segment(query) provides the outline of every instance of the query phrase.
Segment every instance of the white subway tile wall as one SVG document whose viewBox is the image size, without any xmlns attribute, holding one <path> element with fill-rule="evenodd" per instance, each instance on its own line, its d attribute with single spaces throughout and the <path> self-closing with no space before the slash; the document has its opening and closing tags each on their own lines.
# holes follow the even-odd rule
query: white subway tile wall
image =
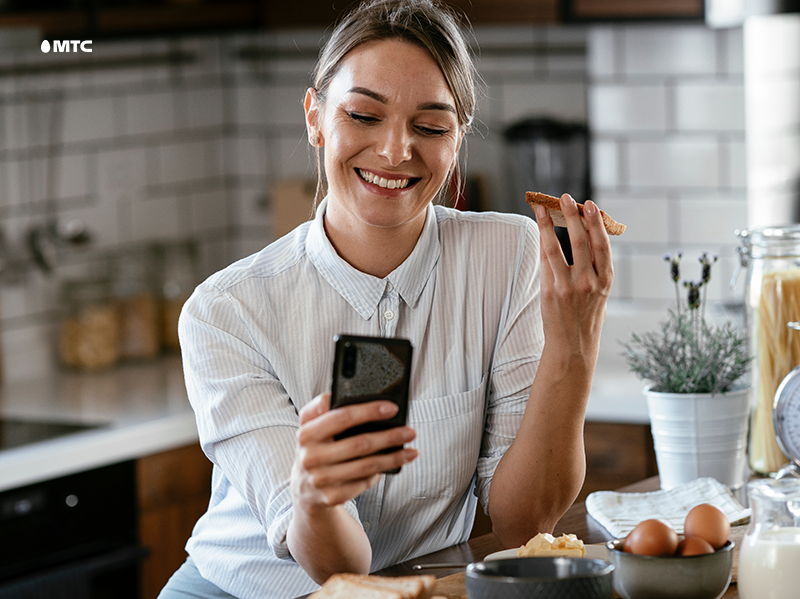
<svg viewBox="0 0 800 599">
<path fill-rule="evenodd" d="M 741 302 L 744 276 L 732 290 L 729 285 L 736 265 L 737 230 L 748 226 L 742 29 L 712 30 L 698 24 L 642 25 L 620 24 L 592 26 L 588 33 L 589 125 L 592 135 L 592 186 L 599 205 L 630 226 L 622 237 L 612 239 L 616 277 L 612 297 L 620 306 L 610 310 L 601 346 L 601 364 L 606 368 L 624 368 L 618 341 L 627 339 L 631 331 L 654 330 L 677 297 L 663 254 L 682 251 L 683 255 L 681 279 L 699 279 L 700 266 L 696 258 L 703 252 L 719 256 L 708 291 L 709 302 Z"/>
<path fill-rule="evenodd" d="M 97 263 L 91 255 L 136 243 L 191 238 L 198 240 L 203 277 L 271 241 L 270 187 L 278 178 L 315 178 L 316 160 L 307 143 L 301 102 L 325 31 L 313 30 L 94 43 L 91 58 L 25 52 L 3 57 L 0 66 L 14 76 L 0 78 L 0 228 L 13 255 L 24 259 L 26 231 L 56 216 L 61 224 L 79 217 L 94 238 L 90 249 L 62 249 L 55 275 L 28 270 L 26 276 L 6 276 L 0 285 L 0 317 L 5 353 L 7 378 L 22 377 L 56 368 L 52 345 L 59 314 L 59 280 L 65 276 L 88 271 Z M 591 136 L 593 197 L 631 227 L 614 245 L 617 279 L 612 297 L 622 305 L 653 305 L 671 297 L 667 277 L 660 274 L 662 252 L 672 249 L 730 254 L 736 242 L 721 229 L 746 223 L 741 32 L 710 31 L 700 26 L 605 25 L 592 27 L 477 27 L 474 31 L 481 75 L 487 84 L 473 132 L 467 139 L 466 171 L 483 184 L 485 208 L 492 209 L 513 190 L 503 130 L 523 118 L 545 117 L 590 124 Z M 607 351 L 619 354 L 615 338 Z"/>
</svg>

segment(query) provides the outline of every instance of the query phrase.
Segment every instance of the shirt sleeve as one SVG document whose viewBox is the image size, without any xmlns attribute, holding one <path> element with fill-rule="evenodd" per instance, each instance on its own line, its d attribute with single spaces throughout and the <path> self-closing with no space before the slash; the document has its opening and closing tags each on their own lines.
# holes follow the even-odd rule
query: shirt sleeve
<svg viewBox="0 0 800 599">
<path fill-rule="evenodd" d="M 544 337 L 541 312 L 539 242 L 538 228 L 532 220 L 522 228 L 514 264 L 502 265 L 510 272 L 514 273 L 499 327 L 491 374 L 491 382 L 487 404 L 481 453 L 477 469 L 476 492 L 485 510 L 488 510 L 488 500 L 492 477 L 500 460 L 513 441 L 519 429 L 544 346 Z"/>
<path fill-rule="evenodd" d="M 273 370 L 268 359 L 256 344 L 249 328 L 257 326 L 245 307 L 224 291 L 207 282 L 199 287 L 185 305 L 179 321 L 179 330 L 187 391 L 196 419 L 201 446 L 208 457 L 222 472 L 245 501 L 263 529 L 276 556 L 282 558 L 290 558 L 285 539 L 292 514 L 290 476 L 295 454 L 296 434 L 299 424 L 298 410 Z M 355 502 L 350 500 L 344 507 L 353 518 L 359 520 Z"/>
</svg>

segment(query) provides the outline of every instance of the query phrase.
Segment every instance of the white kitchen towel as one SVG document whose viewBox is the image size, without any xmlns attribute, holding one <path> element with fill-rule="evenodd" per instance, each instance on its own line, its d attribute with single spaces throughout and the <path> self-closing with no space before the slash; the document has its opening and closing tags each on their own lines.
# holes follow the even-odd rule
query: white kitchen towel
<svg viewBox="0 0 800 599">
<path fill-rule="evenodd" d="M 713 478 L 705 477 L 678 486 L 668 490 L 638 493 L 627 493 L 607 491 L 592 492 L 587 498 L 585 504 L 588 513 L 611 533 L 616 538 L 623 538 L 641 521 L 653 518 L 661 520 L 671 526 L 678 534 L 682 534 L 684 521 L 689 511 L 694 507 L 702 503 L 708 503 L 717 507 L 726 514 L 731 525 L 738 525 L 746 523 L 750 516 L 751 510 L 742 506 L 725 485 Z"/>
</svg>

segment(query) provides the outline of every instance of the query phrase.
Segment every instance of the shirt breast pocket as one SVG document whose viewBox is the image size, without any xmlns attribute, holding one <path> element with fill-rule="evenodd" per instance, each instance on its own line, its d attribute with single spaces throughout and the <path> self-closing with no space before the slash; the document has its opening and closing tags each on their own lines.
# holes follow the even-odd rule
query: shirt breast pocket
<svg viewBox="0 0 800 599">
<path fill-rule="evenodd" d="M 419 456 L 411 466 L 415 472 L 418 485 L 414 485 L 413 496 L 418 499 L 462 495 L 473 479 L 481 447 L 487 382 L 485 373 L 478 386 L 467 391 L 447 396 L 411 401 L 409 409 L 409 425 L 417 431 L 417 438 L 411 445 L 419 449 Z"/>
</svg>

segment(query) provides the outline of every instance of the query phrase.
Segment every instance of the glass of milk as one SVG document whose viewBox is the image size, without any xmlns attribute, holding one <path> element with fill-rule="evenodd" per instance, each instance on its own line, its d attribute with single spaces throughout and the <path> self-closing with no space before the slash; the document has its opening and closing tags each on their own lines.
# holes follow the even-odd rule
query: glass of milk
<svg viewBox="0 0 800 599">
<path fill-rule="evenodd" d="M 750 526 L 740 548 L 738 560 L 738 575 L 737 582 L 738 594 L 741 599 L 783 599 L 800 596 L 800 479 L 760 479 L 748 482 L 747 490 L 752 513 Z"/>
</svg>

